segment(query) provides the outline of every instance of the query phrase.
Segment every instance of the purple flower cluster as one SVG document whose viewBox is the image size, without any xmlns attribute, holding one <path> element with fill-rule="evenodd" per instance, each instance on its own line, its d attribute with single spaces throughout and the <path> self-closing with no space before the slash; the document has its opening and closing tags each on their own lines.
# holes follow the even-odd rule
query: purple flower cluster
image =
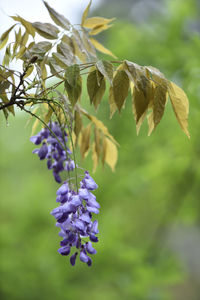
<svg viewBox="0 0 200 300">
<path fill-rule="evenodd" d="M 29 139 L 36 145 L 41 145 L 41 147 L 34 150 L 33 153 L 37 153 L 41 161 L 42 160 L 47 159 L 47 165 L 48 169 L 52 169 L 55 180 L 61 184 L 62 180 L 59 173 L 65 170 L 68 171 L 73 171 L 75 167 L 75 163 L 70 157 L 71 152 L 66 146 L 67 140 L 67 134 L 65 130 L 62 130 L 57 122 L 52 122 L 48 124 L 48 125 L 52 131 L 47 128 L 43 128 L 36 136 L 33 136 Z M 57 139 L 55 137 L 52 133 L 53 132 L 56 135 Z"/>
<path fill-rule="evenodd" d="M 98 214 L 100 206 L 96 199 L 94 195 L 91 191 L 95 190 L 98 186 L 86 170 L 83 180 L 80 183 L 80 187 L 77 193 L 70 188 L 68 182 L 64 182 L 64 184 L 58 189 L 57 194 L 57 202 L 60 202 L 60 206 L 52 210 L 51 214 L 54 216 L 57 221 L 56 226 L 60 228 L 59 235 L 64 239 L 60 242 L 61 248 L 57 249 L 59 253 L 63 255 L 69 255 L 71 251 L 71 247 L 76 249 L 75 253 L 71 255 L 70 260 L 71 264 L 75 265 L 77 255 L 80 253 L 80 261 L 87 263 L 88 266 L 91 266 L 92 262 L 91 257 L 87 254 L 94 254 L 97 252 L 93 247 L 91 242 L 98 242 L 98 239 L 96 235 L 98 232 L 98 220 L 92 221 L 92 213 Z"/>
<path fill-rule="evenodd" d="M 71 151 L 66 147 L 67 139 L 67 134 L 65 130 L 61 128 L 57 122 L 50 122 L 48 125 L 51 130 L 47 128 L 41 130 L 36 136 L 33 136 L 29 139 L 36 145 L 41 145 L 41 147 L 34 150 L 33 153 L 37 154 L 41 160 L 47 159 L 47 165 L 48 169 L 52 169 L 55 180 L 59 183 L 63 182 L 59 174 L 64 170 L 68 171 L 69 181 L 64 182 L 57 191 L 57 197 L 56 201 L 60 203 L 60 206 L 52 210 L 51 214 L 54 216 L 57 221 L 56 226 L 60 228 L 59 234 L 63 239 L 60 243 L 60 247 L 57 251 L 62 255 L 68 255 L 72 252 L 72 248 L 77 250 L 70 257 L 71 266 L 74 266 L 76 261 L 77 256 L 80 252 L 80 260 L 90 266 L 92 265 L 92 260 L 88 254 L 95 254 L 96 250 L 92 247 L 92 242 L 98 242 L 97 233 L 98 235 L 98 220 L 92 221 L 92 213 L 98 214 L 100 206 L 96 199 L 95 195 L 91 191 L 97 189 L 97 185 L 87 171 L 86 171 L 83 179 L 81 180 L 79 188 L 76 186 L 76 192 L 70 178 L 70 171 L 73 171 L 75 167 L 75 163 L 70 157 Z"/>
</svg>

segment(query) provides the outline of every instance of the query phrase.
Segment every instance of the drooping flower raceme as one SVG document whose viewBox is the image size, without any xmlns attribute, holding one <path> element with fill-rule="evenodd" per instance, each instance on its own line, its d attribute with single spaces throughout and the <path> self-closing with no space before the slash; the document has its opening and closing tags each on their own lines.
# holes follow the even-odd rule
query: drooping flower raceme
<svg viewBox="0 0 200 300">
<path fill-rule="evenodd" d="M 60 228 L 59 234 L 63 239 L 60 243 L 60 247 L 57 251 L 62 255 L 67 255 L 71 254 L 70 259 L 70 264 L 74 267 L 78 254 L 81 261 L 87 263 L 88 267 L 92 265 L 92 260 L 88 254 L 95 254 L 96 250 L 92 247 L 92 242 L 98 242 L 98 221 L 96 220 L 92 221 L 92 213 L 98 214 L 100 206 L 93 192 L 98 186 L 89 174 L 90 173 L 86 171 L 83 178 L 80 182 L 78 187 L 73 185 L 70 178 L 61 185 L 57 191 L 57 197 L 56 201 L 61 204 L 50 212 L 57 221 L 56 226 Z M 63 171 L 68 171 L 68 177 L 70 172 L 74 170 L 75 164 L 70 156 L 71 152 L 66 146 L 67 140 L 67 135 L 65 131 L 63 132 L 57 122 L 53 123 L 49 124 L 49 126 L 58 139 L 47 129 L 43 129 L 35 136 L 31 137 L 32 142 L 37 145 L 41 145 L 40 149 L 36 149 L 32 152 L 38 154 L 40 160 L 47 159 L 47 165 L 48 169 L 53 169 L 53 174 L 56 181 L 61 184 L 62 180 L 59 173 Z"/>
<path fill-rule="evenodd" d="M 93 179 L 90 176 L 88 172 L 85 172 L 85 177 L 80 183 L 80 189 L 76 192 L 70 188 L 67 181 L 58 189 L 57 194 L 57 202 L 60 202 L 60 206 L 52 210 L 51 214 L 54 216 L 57 221 L 56 226 L 60 228 L 59 235 L 64 239 L 60 242 L 61 248 L 58 249 L 58 251 L 61 255 L 66 255 L 70 254 L 72 248 L 76 249 L 75 253 L 70 257 L 70 262 L 74 266 L 78 253 L 80 253 L 80 261 L 87 263 L 89 267 L 92 263 L 92 261 L 88 254 L 94 254 L 97 252 L 93 247 L 91 242 L 98 242 L 97 234 L 98 232 L 98 224 L 97 220 L 92 221 L 92 213 L 98 214 L 100 206 L 92 192 L 97 186 Z"/>
<path fill-rule="evenodd" d="M 70 171 L 74 170 L 75 166 L 74 161 L 70 159 L 71 150 L 65 146 L 68 140 L 66 131 L 61 129 L 57 122 L 52 122 L 48 125 L 52 132 L 50 132 L 48 128 L 43 129 L 35 136 L 33 136 L 29 139 L 36 145 L 41 145 L 41 147 L 34 150 L 33 153 L 37 153 L 41 161 L 42 160 L 47 159 L 47 165 L 48 169 L 52 169 L 55 180 L 59 183 L 63 182 L 60 176 L 60 173 L 65 170 Z M 53 136 L 52 131 L 54 134 Z"/>
</svg>

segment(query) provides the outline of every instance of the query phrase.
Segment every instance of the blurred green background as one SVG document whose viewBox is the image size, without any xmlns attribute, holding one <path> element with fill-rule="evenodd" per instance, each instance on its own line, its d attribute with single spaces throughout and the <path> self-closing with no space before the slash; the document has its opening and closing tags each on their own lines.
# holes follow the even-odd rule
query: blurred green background
<svg viewBox="0 0 200 300">
<path fill-rule="evenodd" d="M 49 213 L 56 205 L 55 201 L 57 185 L 54 181 L 44 162 L 40 162 L 37 156 L 32 154 L 33 146 L 29 141 L 31 126 L 26 126 L 27 118 L 20 113 L 14 118 L 10 117 L 8 127 L 1 118 L 0 135 L 0 186 L 1 190 L 0 217 L 0 300 L 35 299 L 74 300 L 78 299 L 111 300 L 131 299 L 138 300 L 200 300 L 200 294 L 200 153 L 200 141 L 199 137 L 200 123 L 200 17 L 200 4 L 198 0 L 144 1 L 110 1 L 101 2 L 96 10 L 91 15 L 101 15 L 105 17 L 118 17 L 114 27 L 101 35 L 99 39 L 121 59 L 127 59 L 143 65 L 151 65 L 158 68 L 170 79 L 181 86 L 186 92 L 190 101 L 189 129 L 191 134 L 190 141 L 181 130 L 169 102 L 163 119 L 151 137 L 147 137 L 147 127 L 146 122 L 142 127 L 140 135 L 136 136 L 134 121 L 131 110 L 131 98 L 127 100 L 126 107 L 120 116 L 116 114 L 111 121 L 106 96 L 98 112 L 98 118 L 103 120 L 120 145 L 118 163 L 114 174 L 107 166 L 103 171 L 100 166 L 93 176 L 99 186 L 96 196 L 101 205 L 101 213 L 98 217 L 100 233 L 92 268 L 78 261 L 75 267 L 70 266 L 68 257 L 62 257 L 56 252 L 59 245 L 58 229 L 54 226 L 54 219 Z M 92 171 L 90 155 L 82 165 Z"/>
</svg>

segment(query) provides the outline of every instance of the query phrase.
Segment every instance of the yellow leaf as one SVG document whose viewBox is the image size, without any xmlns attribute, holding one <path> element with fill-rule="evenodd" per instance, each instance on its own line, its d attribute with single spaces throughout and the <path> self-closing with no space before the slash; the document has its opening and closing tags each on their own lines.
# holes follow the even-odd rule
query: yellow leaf
<svg viewBox="0 0 200 300">
<path fill-rule="evenodd" d="M 90 1 L 83 13 L 82 18 L 81 26 L 83 26 L 84 23 L 88 15 L 89 10 L 92 2 L 92 0 L 90 0 Z"/>
<path fill-rule="evenodd" d="M 40 120 L 36 119 L 33 125 L 31 133 L 31 136 L 33 136 L 35 132 L 37 127 L 38 127 L 39 123 L 39 121 Z"/>
<path fill-rule="evenodd" d="M 93 143 L 92 146 L 92 153 L 93 167 L 93 174 L 95 172 L 98 165 L 98 157 L 95 146 L 95 143 Z"/>
<path fill-rule="evenodd" d="M 103 138 L 102 153 L 102 161 L 103 167 L 105 162 L 107 150 L 107 138 Z"/>
<path fill-rule="evenodd" d="M 108 24 L 114 20 L 115 20 L 115 18 L 109 19 L 101 17 L 92 17 L 87 19 L 86 19 L 83 24 L 82 26 L 83 26 L 87 28 L 92 29 L 96 27 L 97 26 Z"/>
<path fill-rule="evenodd" d="M 171 100 L 172 106 L 178 122 L 180 125 L 182 129 L 188 137 L 189 139 L 190 137 L 190 135 L 188 129 L 188 120 L 189 108 L 189 104 L 187 96 L 183 90 L 178 86 L 172 82 L 169 82 L 168 90 L 170 99 Z"/>
<path fill-rule="evenodd" d="M 105 54 L 112 56 L 113 58 L 117 58 L 110 50 L 106 48 L 100 43 L 95 39 L 94 38 L 90 38 L 91 43 L 92 43 L 97 50 Z"/>
<path fill-rule="evenodd" d="M 109 98 L 110 114 L 110 120 L 116 111 L 117 109 L 117 108 L 116 104 L 114 100 L 113 92 L 113 88 L 114 87 L 110 86 L 109 93 Z"/>
<path fill-rule="evenodd" d="M 114 25 L 109 25 L 105 24 L 103 25 L 99 25 L 94 27 L 89 33 L 89 35 L 96 35 L 103 31 L 108 29 Z"/>
<path fill-rule="evenodd" d="M 90 146 L 90 142 L 91 126 L 91 122 L 86 128 L 82 129 L 81 139 L 80 144 L 80 150 L 82 158 L 86 157 L 85 156 L 87 151 L 89 150 Z"/>
<path fill-rule="evenodd" d="M 153 112 L 151 112 L 148 116 L 147 118 L 149 130 L 148 131 L 148 135 L 149 137 L 154 129 L 154 125 Z"/>
<path fill-rule="evenodd" d="M 44 118 L 45 123 L 48 124 L 50 120 L 53 113 L 53 109 L 52 111 L 51 107 L 49 107 L 47 112 Z"/>
<path fill-rule="evenodd" d="M 99 160 L 99 157 L 101 153 L 101 144 L 100 146 L 101 136 L 100 131 L 98 130 L 96 126 L 94 128 L 94 133 L 95 145 L 95 149 Z"/>
<path fill-rule="evenodd" d="M 115 167 L 118 157 L 118 153 L 116 145 L 110 140 L 111 139 L 106 138 L 106 148 L 105 161 L 111 168 L 113 172 L 115 171 Z"/>
</svg>

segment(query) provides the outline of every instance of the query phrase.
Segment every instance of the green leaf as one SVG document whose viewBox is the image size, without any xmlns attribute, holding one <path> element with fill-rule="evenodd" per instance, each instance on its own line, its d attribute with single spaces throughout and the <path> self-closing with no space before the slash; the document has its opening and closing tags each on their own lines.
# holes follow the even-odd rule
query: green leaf
<svg viewBox="0 0 200 300">
<path fill-rule="evenodd" d="M 82 124 L 82 118 L 80 113 L 76 110 L 74 114 L 74 132 L 76 136 L 76 141 L 78 138 L 79 134 L 81 131 L 83 125 Z"/>
<path fill-rule="evenodd" d="M 62 15 L 58 13 L 51 7 L 50 7 L 46 1 L 44 1 L 44 3 L 50 15 L 50 16 L 55 23 L 56 24 L 61 27 L 67 30 L 70 30 L 70 22 Z"/>
<path fill-rule="evenodd" d="M 117 106 L 119 111 L 121 111 L 121 109 L 128 95 L 129 85 L 129 80 L 128 76 L 124 70 L 119 68 L 117 71 L 116 75 L 114 76 L 113 83 L 113 94 L 114 100 Z"/>
<path fill-rule="evenodd" d="M 68 35 L 63 35 L 62 39 L 60 40 L 64 43 L 67 44 L 70 49 L 70 53 L 71 51 L 74 55 L 75 54 L 75 50 L 73 42 L 71 38 L 72 37 L 66 36 Z"/>
<path fill-rule="evenodd" d="M 26 30 L 21 39 L 21 43 L 19 43 L 23 46 L 26 46 L 27 40 L 28 42 L 29 34 Z"/>
<path fill-rule="evenodd" d="M 25 57 L 30 59 L 32 56 L 36 55 L 38 58 L 38 60 L 42 60 L 46 54 L 52 47 L 52 43 L 51 43 L 47 41 L 42 41 L 44 42 L 40 42 L 32 45 L 32 47 L 31 47 L 26 51 L 25 56 Z"/>
<path fill-rule="evenodd" d="M 5 80 L 4 81 L 4 77 L 3 80 L 0 81 L 0 96 L 1 98 L 1 94 L 5 93 L 5 90 L 9 88 L 10 86 L 10 85 L 9 81 Z M 1 77 L 1 73 L 0 75 L 0 79 L 2 79 L 3 74 Z"/>
<path fill-rule="evenodd" d="M 80 75 L 80 70 L 79 65 L 75 64 L 66 68 L 65 76 L 67 81 L 71 86 L 75 86 L 76 82 L 78 79 Z"/>
<path fill-rule="evenodd" d="M 167 86 L 159 84 L 159 85 L 156 86 L 154 95 L 153 104 L 153 112 L 154 128 L 156 128 L 156 127 L 160 121 L 164 113 L 167 97 Z"/>
<path fill-rule="evenodd" d="M 1 35 L 0 42 L 0 49 L 2 49 L 6 44 L 8 40 L 9 36 L 9 34 L 13 28 L 14 28 L 16 24 L 15 24 L 12 26 L 6 31 Z"/>
<path fill-rule="evenodd" d="M 187 96 L 183 90 L 178 86 L 172 82 L 169 82 L 169 86 L 168 90 L 170 99 L 172 104 L 173 109 L 178 122 L 180 125 L 182 129 L 188 137 L 189 139 L 190 137 L 190 135 L 188 129 L 188 120 L 189 108 L 189 104 Z"/>
<path fill-rule="evenodd" d="M 26 50 L 26 47 L 22 46 L 16 56 L 16 59 L 22 58 L 22 57 L 24 54 Z"/>
<path fill-rule="evenodd" d="M 132 99 L 132 106 L 133 112 L 136 122 L 136 131 L 139 135 L 139 131 L 142 124 L 146 116 L 146 114 L 148 110 L 149 109 L 154 97 L 154 87 L 151 81 L 146 78 L 146 77 L 142 75 L 137 79 L 136 83 L 133 88 Z"/>
<path fill-rule="evenodd" d="M 87 34 L 84 29 L 83 27 L 82 35 L 83 47 L 84 45 L 85 49 L 89 55 L 90 55 L 95 58 L 96 61 L 96 57 L 97 57 L 95 48 L 91 42 Z"/>
<path fill-rule="evenodd" d="M 52 55 L 55 60 L 60 67 L 66 69 L 64 68 L 68 67 L 69 63 L 66 59 L 62 54 L 58 53 L 54 52 L 56 53 L 52 53 Z"/>
<path fill-rule="evenodd" d="M 136 123 L 137 124 L 138 123 L 140 119 L 147 110 L 151 99 L 152 87 L 152 86 L 149 80 L 145 79 L 147 78 L 143 76 L 141 76 L 137 83 L 137 87 L 136 85 L 134 85 L 133 92 L 133 109 L 135 117 Z"/>
<path fill-rule="evenodd" d="M 58 37 L 59 29 L 55 26 L 49 23 L 34 22 L 33 24 L 32 22 L 32 25 L 35 29 L 39 35 L 48 39 L 57 39 Z"/>
<path fill-rule="evenodd" d="M 0 42 L 0 50 L 4 48 L 8 41 L 9 37 L 8 35 L 5 39 Z"/>
<path fill-rule="evenodd" d="M 25 78 L 27 78 L 30 74 L 31 76 L 32 71 L 33 73 L 34 67 L 35 66 L 31 65 L 28 67 L 28 69 L 24 77 Z"/>
<path fill-rule="evenodd" d="M 7 45 L 5 53 L 3 60 L 3 63 L 1 63 L 5 66 L 9 66 L 11 54 L 10 49 L 11 44 L 10 44 L 8 45 Z"/>
<path fill-rule="evenodd" d="M 99 60 L 98 62 L 97 60 L 96 66 L 97 68 L 101 73 L 110 83 L 112 86 L 113 78 L 113 67 L 112 63 L 109 62 L 104 60 Z"/>
<path fill-rule="evenodd" d="M 5 102 L 5 104 L 9 102 L 8 97 L 7 99 L 7 95 L 2 95 L 1 93 L 0 97 L 2 100 L 4 104 Z M 7 109 L 9 111 L 15 116 L 14 105 L 10 105 L 12 106 L 8 106 Z"/>
<path fill-rule="evenodd" d="M 90 100 L 91 105 L 93 103 L 96 109 L 100 103 L 101 100 L 105 92 L 106 87 L 105 82 L 104 76 L 97 70 L 93 70 L 95 71 L 90 72 L 87 78 L 87 87 L 88 93 Z"/>
<path fill-rule="evenodd" d="M 68 65 L 74 64 L 75 63 L 75 59 L 74 52 L 73 52 L 71 47 L 67 44 L 65 42 L 61 41 L 61 43 L 57 45 L 57 52 L 65 57 L 65 58 L 68 62 Z"/>
<path fill-rule="evenodd" d="M 62 75 L 63 71 L 61 67 L 58 64 L 55 59 L 51 58 L 50 57 L 47 61 L 48 66 L 49 65 L 51 73 L 53 74 L 51 75 L 54 75 L 59 78 L 63 78 Z"/>
<path fill-rule="evenodd" d="M 87 60 L 87 52 L 84 46 L 83 42 L 79 33 L 77 30 L 73 29 L 72 34 L 72 39 L 75 51 L 75 55 L 83 62 L 86 62 Z"/>
<path fill-rule="evenodd" d="M 147 73 L 147 74 L 152 81 L 154 85 L 154 89 L 152 105 L 153 109 L 153 125 L 150 126 L 149 133 L 150 134 L 153 127 L 153 131 L 154 130 L 162 118 L 164 113 L 166 103 L 167 99 L 168 82 L 164 75 L 157 69 L 153 67 L 149 66 L 150 67 L 146 67 Z M 151 117 L 149 117 L 149 124 L 151 124 Z"/>
<path fill-rule="evenodd" d="M 76 105 L 74 104 L 80 99 L 82 88 L 82 80 L 80 74 L 80 69 L 78 65 L 76 64 L 66 68 L 65 77 L 65 87 L 67 91 L 68 95 L 68 97 L 72 105 Z"/>
<path fill-rule="evenodd" d="M 28 33 L 32 35 L 34 38 L 35 34 L 35 30 L 31 23 L 22 18 L 23 17 L 17 16 L 12 16 L 10 17 L 16 21 L 19 21 L 26 29 Z"/>
</svg>

